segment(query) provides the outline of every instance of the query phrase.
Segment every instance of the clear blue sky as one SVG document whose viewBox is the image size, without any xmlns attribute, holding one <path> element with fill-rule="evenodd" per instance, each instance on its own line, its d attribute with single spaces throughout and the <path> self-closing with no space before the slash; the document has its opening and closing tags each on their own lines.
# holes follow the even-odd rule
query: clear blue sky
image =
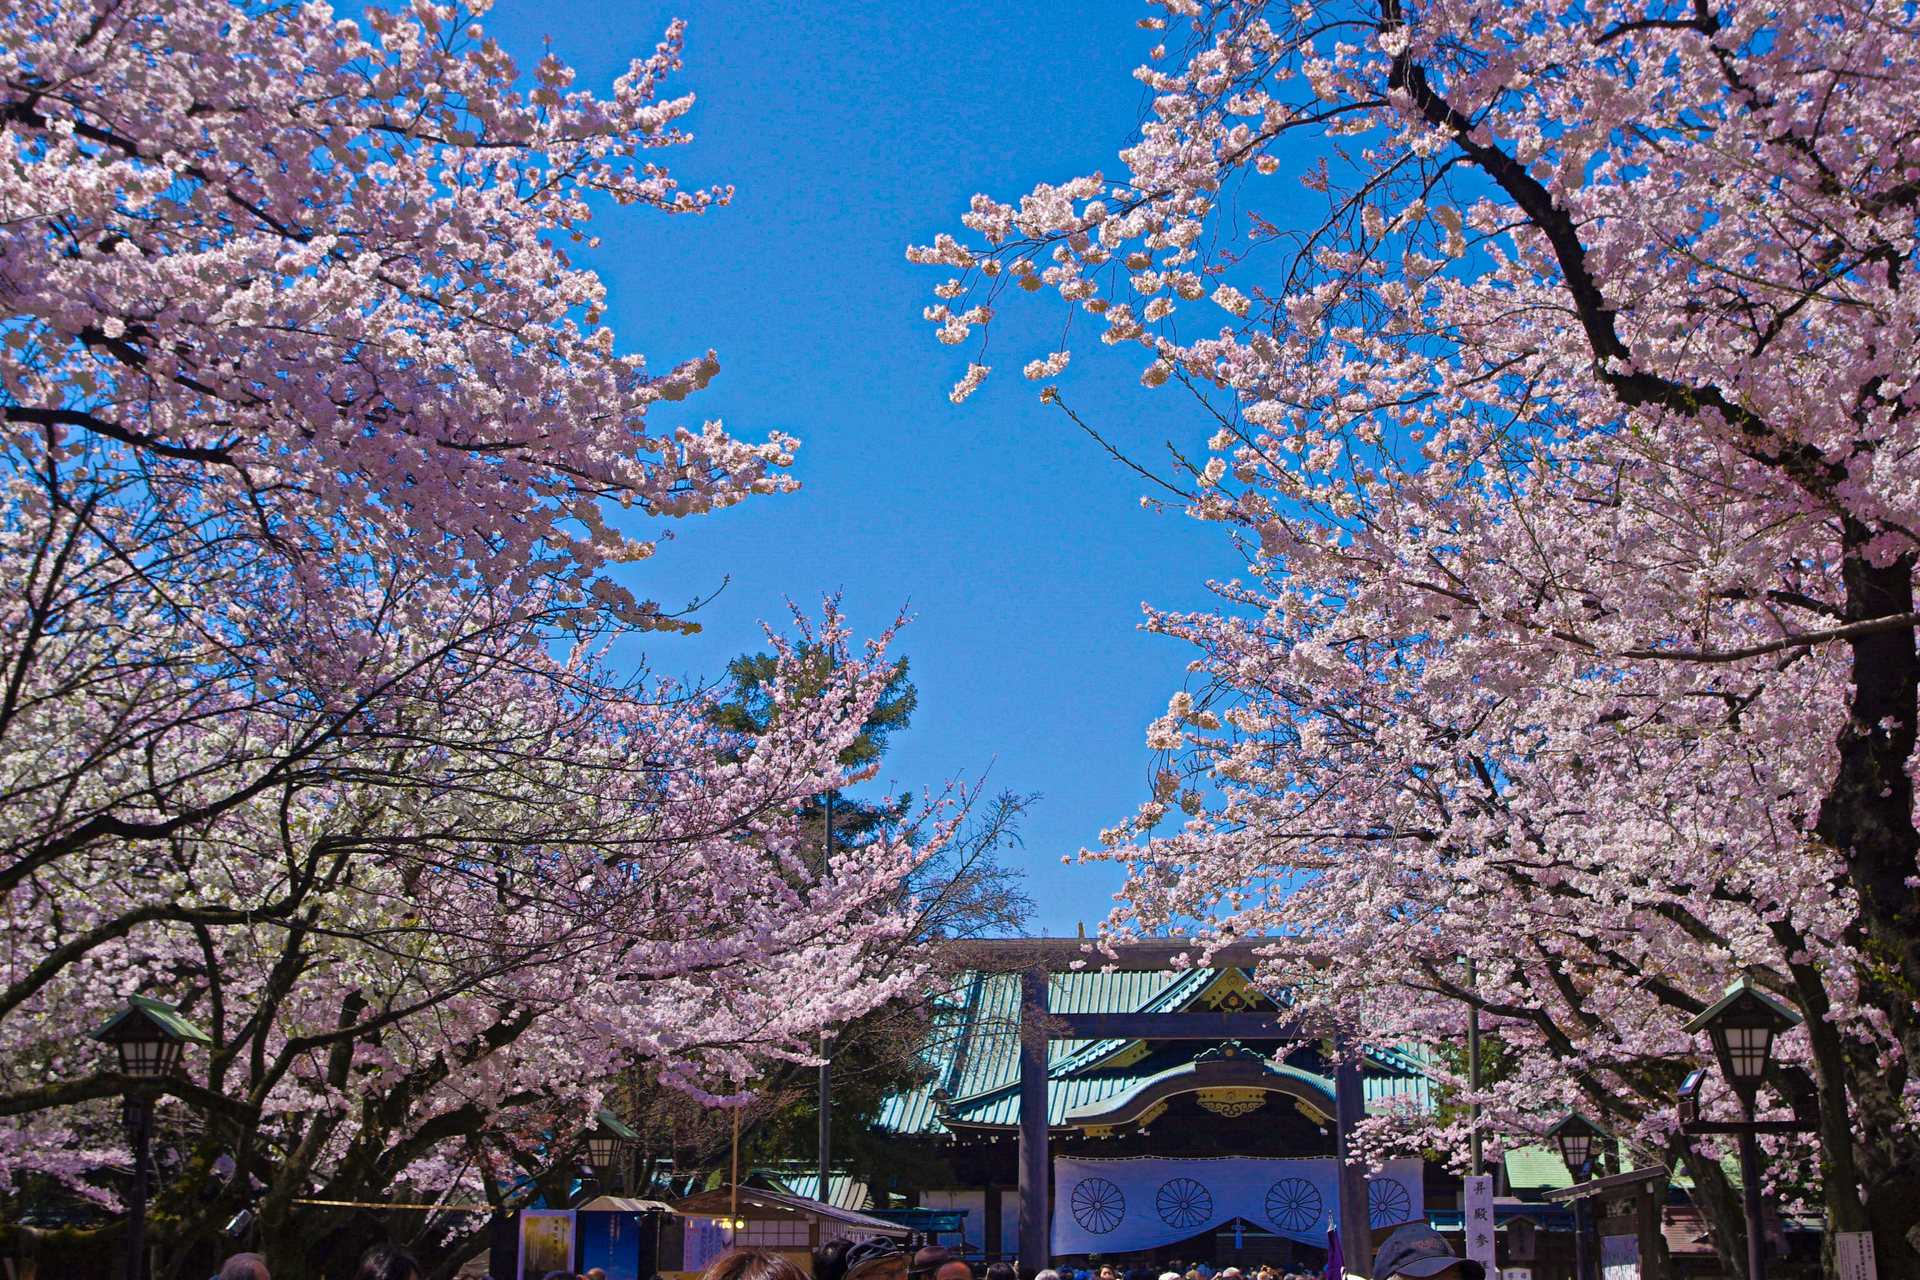
<svg viewBox="0 0 1920 1280">
<path fill-rule="evenodd" d="M 547 38 L 587 85 L 602 89 L 677 16 L 688 20 L 687 68 L 671 87 L 700 97 L 687 125 L 697 140 L 662 156 L 688 184 L 736 183 L 733 206 L 698 219 L 619 211 L 597 223 L 616 333 L 660 369 L 713 346 L 723 370 L 709 390 L 671 409 L 753 438 L 781 429 L 804 440 L 795 469 L 805 488 L 676 525 L 676 540 L 631 576 L 631 585 L 672 609 L 729 585 L 701 614 L 703 635 L 655 642 L 649 664 L 667 674 L 716 675 L 733 654 L 762 645 L 759 624 L 839 589 L 860 629 L 876 631 L 904 607 L 915 616 L 901 641 L 921 697 L 911 731 L 896 737 L 883 777 L 916 790 L 956 777 L 1045 797 L 1026 822 L 1024 854 L 1039 930 L 1066 935 L 1110 910 L 1118 869 L 1060 864 L 1137 806 L 1147 786 L 1146 723 L 1186 679 L 1183 646 L 1139 631 L 1141 604 L 1199 606 L 1207 579 L 1240 569 L 1219 528 L 1140 508 L 1143 484 L 1036 397 L 1018 370 L 1062 318 L 1057 305 L 1025 308 L 1029 343 L 996 338 L 990 383 L 960 408 L 945 398 L 971 349 L 938 346 L 920 315 L 942 275 L 904 261 L 904 246 L 952 229 L 976 190 L 1005 197 L 1115 161 L 1142 103 L 1130 72 L 1152 39 L 1133 25 L 1148 9 L 1118 0 L 940 5 L 854 0 L 829 5 L 708 0 L 503 0 L 484 23 L 529 68 Z M 1176 392 L 1148 393 L 1110 364 L 1104 375 L 1062 379 L 1080 411 L 1135 447 L 1200 431 Z M 1077 362 L 1099 345 L 1084 331 L 1073 345 Z"/>
</svg>

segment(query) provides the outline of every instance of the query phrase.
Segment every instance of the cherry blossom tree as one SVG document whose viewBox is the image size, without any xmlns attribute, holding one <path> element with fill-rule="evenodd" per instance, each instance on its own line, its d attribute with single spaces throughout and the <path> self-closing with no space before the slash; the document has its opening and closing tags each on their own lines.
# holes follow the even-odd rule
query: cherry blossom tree
<svg viewBox="0 0 1920 1280">
<path fill-rule="evenodd" d="M 951 819 L 930 811 L 826 860 L 807 856 L 800 816 L 811 798 L 866 776 L 840 762 L 893 672 L 886 639 L 856 646 L 835 610 L 776 645 L 765 701 L 780 713 L 751 735 L 715 723 L 716 697 L 621 671 L 644 633 L 690 627 L 607 576 L 653 551 L 629 522 L 684 517 L 785 488 L 793 440 L 736 441 L 719 424 L 656 426 L 652 416 L 715 376 L 711 351 L 656 377 L 601 324 L 606 290 L 575 254 L 597 204 L 697 214 L 728 192 L 685 193 L 653 159 L 693 100 L 660 96 L 679 59 L 680 28 L 598 97 L 550 57 L 526 81 L 469 10 L 423 3 L 340 20 L 326 7 L 194 0 L 86 0 L 9 6 L 0 17 L 0 764 L 0 1175 L 116 1206 L 127 1156 L 115 1101 L 130 1086 L 156 1093 L 164 1165 L 151 1230 L 169 1275 L 238 1206 L 257 1207 L 277 1276 L 324 1264 L 339 1217 L 302 1200 L 462 1199 L 507 1203 L 517 1182 L 567 1168 L 610 1078 L 638 1064 L 707 1104 L 734 1104 L 765 1064 L 807 1059 L 820 1031 L 888 1002 L 914 983 L 909 878 L 942 849 Z M 85 1034 L 134 991 L 173 1001 L 213 1039 L 177 1080 L 131 1083 Z M 825 682 L 799 656 L 817 650 L 839 657 Z"/>
<path fill-rule="evenodd" d="M 572 72 L 549 56 L 523 85 L 516 64 L 479 26 L 480 10 L 422 3 L 347 21 L 322 4 L 245 6 L 211 0 L 104 0 L 12 6 L 0 59 L 6 164 L 0 178 L 8 326 L 0 376 L 11 435 L 110 444 L 120 465 L 191 480 L 199 501 L 229 503 L 261 536 L 342 556 L 400 544 L 438 575 L 512 584 L 558 559 L 572 579 L 640 619 L 658 615 L 596 577 L 605 562 L 643 557 L 651 548 L 608 523 L 607 502 L 657 515 L 690 515 L 781 487 L 792 441 L 737 442 L 719 427 L 652 429 L 646 411 L 705 385 L 719 368 L 710 351 L 657 378 L 604 327 L 605 286 L 571 257 L 598 200 L 695 214 L 727 200 L 729 190 L 684 192 L 650 154 L 687 141 L 675 125 L 694 99 L 660 97 L 663 78 L 679 65 L 680 24 L 602 97 L 570 88 Z"/>
<path fill-rule="evenodd" d="M 227 674 L 221 700 L 196 662 L 177 704 L 153 694 L 177 651 L 134 667 L 121 629 L 49 626 L 60 639 L 14 662 L 25 708 L 9 721 L 7 966 L 0 1004 L 5 1172 L 54 1176 L 111 1208 L 125 1077 L 85 1036 L 133 989 L 174 1001 L 213 1037 L 184 1079 L 153 1082 L 171 1162 L 156 1209 L 172 1265 L 239 1207 L 256 1207 L 277 1269 L 294 1276 L 354 1243 L 302 1200 L 509 1199 L 513 1183 L 568 1168 L 608 1081 L 638 1063 L 709 1103 L 738 1094 L 771 1064 L 807 1059 L 818 1030 L 900 996 L 918 980 L 898 887 L 943 841 L 944 829 L 897 832 L 823 864 L 804 847 L 804 800 L 859 778 L 836 762 L 893 673 L 882 644 L 846 661 L 823 690 L 785 645 L 770 694 L 779 724 L 751 741 L 712 725 L 713 696 L 615 678 L 588 647 L 555 656 L 553 626 L 518 595 L 498 612 L 433 606 L 433 594 L 412 583 L 382 595 L 349 665 L 314 651 Z M 48 858 L 41 801 L 106 815 L 115 829 Z M 832 615 L 809 644 L 845 645 Z M 109 594 L 84 577 L 68 584 L 81 599 Z M 333 590 L 325 617 L 338 626 L 344 589 Z M 150 609 L 143 634 L 165 637 Z"/>
<path fill-rule="evenodd" d="M 1629 1149 L 1688 1165 L 1736 1273 L 1741 1228 L 1707 1152 L 1675 1133 L 1671 1090 L 1705 1046 L 1681 1028 L 1734 975 L 1747 972 L 1808 1015 L 1782 1051 L 1810 1069 L 1821 1111 L 1810 1179 L 1835 1230 L 1875 1230 L 1884 1267 L 1920 1276 L 1920 1145 L 1912 1131 L 1920 1034 L 1920 882 L 1911 780 L 1916 712 L 1914 321 L 1920 33 L 1906 8 L 1870 3 L 1302 3 L 1165 1 L 1144 25 L 1166 35 L 1138 76 L 1154 97 L 1119 179 L 1093 173 L 1007 202 L 976 195 L 965 227 L 909 255 L 952 270 L 928 313 L 944 343 L 965 344 L 1014 293 L 1054 291 L 1111 347 L 1142 352 L 1145 385 L 1185 384 L 1207 422 L 1205 452 L 1177 445 L 1152 494 L 1233 530 L 1247 567 L 1212 613 L 1149 613 L 1150 626 L 1194 642 L 1197 687 L 1176 696 L 1148 739 L 1167 759 L 1152 802 L 1109 836 L 1107 856 L 1134 860 L 1117 928 L 1265 937 L 1272 971 L 1380 1038 L 1452 1039 L 1474 1005 L 1521 1051 L 1516 1075 L 1482 1097 L 1491 1125 L 1534 1135 L 1568 1103 L 1599 1113 Z M 1067 368 L 1068 350 L 1035 353 L 1026 375 L 1045 384 Z M 963 399 L 988 373 L 984 340 L 953 393 Z"/>
</svg>

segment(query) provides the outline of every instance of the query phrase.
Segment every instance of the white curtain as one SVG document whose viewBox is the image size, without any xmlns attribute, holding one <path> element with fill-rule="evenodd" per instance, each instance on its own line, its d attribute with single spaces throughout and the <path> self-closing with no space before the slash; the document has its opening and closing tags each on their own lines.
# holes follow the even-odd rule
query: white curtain
<svg viewBox="0 0 1920 1280">
<path fill-rule="evenodd" d="M 1054 1212 L 1051 1234 L 1054 1255 L 1132 1252 L 1174 1243 L 1239 1219 L 1296 1241 L 1323 1247 L 1338 1210 L 1338 1165 L 1334 1159 L 1272 1159 L 1237 1157 L 1201 1160 L 1144 1157 L 1118 1160 L 1057 1158 L 1054 1162 Z M 1422 1163 L 1416 1159 L 1388 1161 L 1368 1182 L 1369 1219 L 1375 1227 L 1423 1219 Z"/>
</svg>

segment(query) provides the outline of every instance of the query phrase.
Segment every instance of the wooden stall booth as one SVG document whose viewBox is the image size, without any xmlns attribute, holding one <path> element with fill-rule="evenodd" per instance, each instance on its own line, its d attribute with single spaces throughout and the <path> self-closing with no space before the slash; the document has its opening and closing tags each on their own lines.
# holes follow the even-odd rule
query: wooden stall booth
<svg viewBox="0 0 1920 1280">
<path fill-rule="evenodd" d="M 1670 1280 L 1671 1271 L 1662 1230 L 1662 1211 L 1671 1174 L 1666 1168 L 1656 1166 L 1616 1174 L 1545 1193 L 1545 1200 L 1575 1205 L 1577 1242 L 1595 1252 L 1586 1266 L 1603 1280 Z M 1586 1238 L 1582 1227 L 1581 1202 L 1586 1205 Z"/>
<path fill-rule="evenodd" d="M 899 1241 L 904 1249 L 911 1234 L 909 1227 L 788 1193 L 746 1186 L 722 1185 L 675 1202 L 673 1209 L 681 1224 L 679 1257 L 669 1256 L 663 1247 L 660 1265 L 662 1280 L 695 1280 L 710 1262 L 730 1247 L 755 1248 L 786 1255 L 810 1275 L 813 1250 L 836 1239 L 862 1239 L 879 1236 Z"/>
</svg>

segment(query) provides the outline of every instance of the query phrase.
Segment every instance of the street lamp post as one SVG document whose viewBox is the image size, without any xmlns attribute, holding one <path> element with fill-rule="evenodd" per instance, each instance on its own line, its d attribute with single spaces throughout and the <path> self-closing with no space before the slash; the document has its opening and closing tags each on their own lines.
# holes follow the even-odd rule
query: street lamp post
<svg viewBox="0 0 1920 1280">
<path fill-rule="evenodd" d="M 1817 1127 L 1817 1121 L 1801 1115 L 1788 1122 L 1756 1122 L 1754 1116 L 1758 1090 L 1768 1069 L 1775 1037 L 1803 1021 L 1799 1014 L 1757 988 L 1744 975 L 1728 987 L 1723 997 L 1692 1020 L 1685 1029 L 1689 1034 L 1708 1033 L 1723 1076 L 1740 1101 L 1742 1116 L 1739 1122 L 1707 1122 L 1698 1120 L 1698 1092 L 1703 1079 L 1697 1071 L 1682 1088 L 1682 1132 L 1690 1134 L 1732 1132 L 1738 1137 L 1747 1245 L 1747 1280 L 1764 1280 L 1764 1242 L 1757 1135 L 1762 1132 L 1792 1132 Z"/>
<path fill-rule="evenodd" d="M 590 1160 L 602 1177 L 617 1187 L 624 1172 L 622 1156 L 631 1151 L 639 1135 L 609 1110 L 603 1109 L 596 1114 L 596 1127 L 588 1132 L 587 1140 Z"/>
<path fill-rule="evenodd" d="M 1547 1136 L 1553 1140 L 1575 1184 L 1589 1180 L 1597 1142 L 1605 1135 L 1602 1129 L 1576 1111 L 1568 1114 L 1549 1128 Z M 1586 1256 L 1586 1237 L 1583 1208 L 1586 1199 L 1582 1196 L 1571 1200 L 1575 1254 L 1575 1280 L 1589 1280 Z"/>
<path fill-rule="evenodd" d="M 174 1007 L 151 997 L 129 996 L 126 1007 L 90 1035 L 95 1039 L 116 1047 L 122 1074 L 134 1082 L 167 1078 L 177 1072 L 186 1043 L 211 1044 L 210 1038 L 182 1017 Z M 144 1275 L 144 1229 L 147 1203 L 152 1121 L 152 1098 L 146 1090 L 130 1087 L 125 1094 L 125 1109 L 133 1150 L 133 1174 L 130 1194 L 125 1275 L 128 1280 L 141 1280 Z"/>
</svg>

